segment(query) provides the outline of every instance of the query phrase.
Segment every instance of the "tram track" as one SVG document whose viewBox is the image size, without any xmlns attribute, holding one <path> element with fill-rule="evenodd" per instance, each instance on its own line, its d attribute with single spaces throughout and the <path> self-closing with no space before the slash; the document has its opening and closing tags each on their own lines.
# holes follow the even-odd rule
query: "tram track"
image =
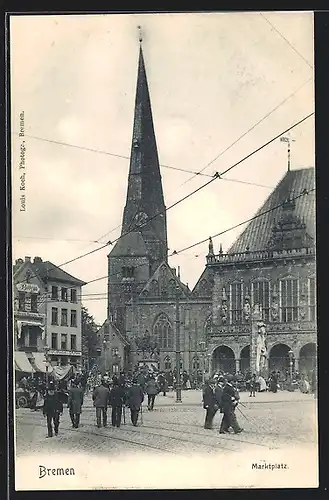
<svg viewBox="0 0 329 500">
<path fill-rule="evenodd" d="M 135 427 L 129 428 L 123 425 L 123 432 L 128 432 L 142 436 L 155 436 L 156 439 L 162 438 L 180 443 L 184 443 L 197 446 L 200 453 L 202 447 L 206 453 L 223 450 L 235 453 L 239 451 L 236 449 L 216 443 L 203 443 L 199 441 L 181 438 L 183 437 L 170 436 L 153 432 L 145 431 L 142 429 L 152 428 L 161 430 L 161 427 L 151 426 L 147 426 L 144 424 L 136 429 Z M 112 439 L 116 441 L 119 441 L 160 451 L 177 455 L 178 454 L 186 455 L 186 452 L 178 450 L 171 450 L 161 446 L 152 445 L 138 441 L 125 438 L 97 432 L 90 430 L 83 430 L 80 425 L 78 433 L 86 435 L 90 435 L 108 439 Z M 42 423 L 29 420 L 29 422 L 20 420 L 22 425 L 45 427 Z M 76 434 L 76 430 L 62 425 L 62 429 Z M 165 429 L 165 431 L 174 432 L 180 432 L 173 430 Z M 92 424 L 83 424 L 84 427 L 88 425 L 92 426 Z M 186 450 L 190 453 L 191 453 L 191 450 Z M 186 434 L 192 434 L 187 432 Z M 202 437 L 199 433 L 198 435 Z"/>
</svg>

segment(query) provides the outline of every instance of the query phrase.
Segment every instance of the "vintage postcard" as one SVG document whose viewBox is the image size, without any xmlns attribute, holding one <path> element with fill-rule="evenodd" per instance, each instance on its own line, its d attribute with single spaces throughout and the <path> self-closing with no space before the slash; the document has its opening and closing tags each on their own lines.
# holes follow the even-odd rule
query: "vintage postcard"
<svg viewBox="0 0 329 500">
<path fill-rule="evenodd" d="M 149 14 L 10 15 L 10 72 L 12 180 L 13 310 L 12 339 L 13 343 L 15 490 L 291 488 L 318 487 L 317 358 L 314 107 L 313 12 L 219 13 Z"/>
</svg>

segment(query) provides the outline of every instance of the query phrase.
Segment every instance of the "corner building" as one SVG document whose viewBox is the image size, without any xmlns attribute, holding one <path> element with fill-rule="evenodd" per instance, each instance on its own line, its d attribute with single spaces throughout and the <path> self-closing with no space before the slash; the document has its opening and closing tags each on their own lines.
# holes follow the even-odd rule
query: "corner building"
<svg viewBox="0 0 329 500">
<path fill-rule="evenodd" d="M 315 252 L 315 192 L 305 193 L 314 188 L 314 168 L 288 171 L 258 213 L 268 212 L 253 220 L 227 253 L 215 254 L 211 240 L 204 271 L 192 291 L 180 280 L 179 273 L 168 265 L 167 228 L 165 207 L 150 97 L 143 54 L 140 47 L 133 131 L 126 203 L 124 209 L 121 236 L 108 256 L 108 317 L 105 327 L 117 332 L 116 341 L 121 338 L 125 355 L 121 357 L 120 369 L 128 369 L 147 361 L 162 370 L 170 370 L 175 367 L 176 337 L 176 301 L 179 297 L 181 367 L 189 372 L 204 368 L 207 373 L 219 368 L 229 371 L 246 371 L 250 365 L 250 346 L 251 330 L 250 315 L 245 312 L 259 304 L 266 327 L 267 369 L 285 369 L 293 357 L 294 368 L 307 369 L 314 365 L 316 354 Z M 101 366 L 111 371 L 112 367 L 107 350 L 113 347 L 102 337 L 104 328 L 100 328 L 99 339 L 102 351 Z M 146 337 L 157 349 L 141 349 L 141 341 Z M 290 199 L 302 194 L 295 202 Z"/>
</svg>

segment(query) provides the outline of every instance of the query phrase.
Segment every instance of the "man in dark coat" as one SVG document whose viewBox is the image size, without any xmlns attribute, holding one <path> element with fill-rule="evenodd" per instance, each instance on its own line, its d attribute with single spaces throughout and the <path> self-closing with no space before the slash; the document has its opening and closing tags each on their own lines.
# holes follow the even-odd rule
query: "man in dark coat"
<svg viewBox="0 0 329 500">
<path fill-rule="evenodd" d="M 257 382 L 256 381 L 256 374 L 253 374 L 253 375 L 250 381 L 250 392 L 249 397 L 255 397 L 256 387 Z"/>
<path fill-rule="evenodd" d="M 218 401 L 217 397 L 221 398 L 219 392 L 216 394 L 214 381 L 208 379 L 205 384 L 203 391 L 203 406 L 206 411 L 206 414 L 204 428 L 207 429 L 212 429 L 213 419 L 221 404 L 220 398 Z"/>
<path fill-rule="evenodd" d="M 112 408 L 112 426 L 120 427 L 122 414 L 122 408 L 125 401 L 125 388 L 119 384 L 115 378 L 113 381 L 113 386 L 110 392 L 110 398 L 109 403 Z"/>
<path fill-rule="evenodd" d="M 82 388 L 78 387 L 76 382 L 72 380 L 70 391 L 69 390 L 68 402 L 69 412 L 73 428 L 78 428 L 79 426 L 81 410 L 83 403 L 83 398 L 84 392 Z"/>
<path fill-rule="evenodd" d="M 43 414 L 47 419 L 47 423 L 48 433 L 47 438 L 53 437 L 53 428 L 52 423 L 54 426 L 54 430 L 56 437 L 58 434 L 60 420 L 60 416 L 63 412 L 63 405 L 53 383 L 49 383 L 47 391 L 44 397 Z"/>
<path fill-rule="evenodd" d="M 163 396 L 166 396 L 167 388 L 167 381 L 163 373 L 160 373 L 158 377 L 157 382 L 158 382 L 160 391 L 163 392 Z"/>
<path fill-rule="evenodd" d="M 278 385 L 278 377 L 274 370 L 271 374 L 270 379 L 270 391 L 274 393 L 277 393 Z"/>
<path fill-rule="evenodd" d="M 234 433 L 239 433 L 243 431 L 243 430 L 239 425 L 237 421 L 235 413 L 235 409 L 237 405 L 240 398 L 237 390 L 233 384 L 233 376 L 228 375 L 226 379 L 222 394 L 221 403 L 221 410 L 223 414 L 223 418 L 221 424 L 219 433 L 223 434 L 229 432 L 229 428 L 232 426 Z"/>
<path fill-rule="evenodd" d="M 107 410 L 109 403 L 110 396 L 110 392 L 108 388 L 104 386 L 104 382 L 102 379 L 100 385 L 94 389 L 92 397 L 94 405 L 96 409 L 96 413 L 97 427 L 100 428 L 101 426 L 101 418 L 103 418 L 103 426 L 106 427 L 107 425 Z"/>
<path fill-rule="evenodd" d="M 137 426 L 138 417 L 142 402 L 144 401 L 144 394 L 142 389 L 138 383 L 135 377 L 132 382 L 132 386 L 128 389 L 127 396 L 127 402 L 131 412 L 131 421 L 134 426 Z"/>
<path fill-rule="evenodd" d="M 155 399 L 156 396 L 159 392 L 159 386 L 155 380 L 153 375 L 150 375 L 150 379 L 147 381 L 146 386 L 146 392 L 148 396 L 148 409 L 149 411 L 153 411 Z"/>
</svg>

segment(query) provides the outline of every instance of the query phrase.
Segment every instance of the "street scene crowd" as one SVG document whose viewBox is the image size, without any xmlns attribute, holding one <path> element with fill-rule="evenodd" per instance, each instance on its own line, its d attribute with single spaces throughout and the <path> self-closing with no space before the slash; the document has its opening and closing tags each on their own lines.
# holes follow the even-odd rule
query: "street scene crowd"
<svg viewBox="0 0 329 500">
<path fill-rule="evenodd" d="M 108 408 L 111 408 L 111 425 L 118 428 L 126 417 L 126 408 L 130 409 L 130 418 L 133 425 L 138 426 L 138 420 L 143 423 L 142 404 L 147 397 L 147 411 L 153 411 L 157 394 L 162 393 L 164 397 L 169 392 L 177 389 L 177 372 L 156 372 L 145 367 L 117 374 L 100 373 L 97 367 L 88 372 L 84 371 L 71 374 L 68 378 L 56 381 L 49 375 L 47 379 L 35 376 L 21 379 L 16 385 L 16 407 L 28 407 L 33 411 L 41 410 L 47 421 L 47 438 L 59 433 L 60 417 L 66 404 L 68 409 L 73 428 L 78 428 L 84 400 L 87 395 L 91 395 L 95 411 L 95 422 L 98 427 L 108 427 Z M 204 429 L 212 429 L 213 418 L 219 410 L 223 415 L 219 432 L 224 433 L 230 432 L 239 433 L 243 431 L 238 423 L 235 411 L 239 403 L 241 391 L 248 391 L 250 397 L 255 397 L 257 392 L 271 391 L 275 394 L 279 390 L 299 390 L 303 393 L 313 393 L 316 397 L 316 371 L 314 370 L 307 375 L 301 375 L 295 371 L 293 379 L 289 379 L 288 375 L 279 371 L 272 371 L 267 380 L 250 372 L 231 374 L 220 371 L 214 372 L 211 377 L 205 380 L 202 372 L 197 372 L 191 376 L 185 370 L 180 373 L 181 390 L 192 390 L 202 388 L 203 407 L 206 411 Z"/>
</svg>

